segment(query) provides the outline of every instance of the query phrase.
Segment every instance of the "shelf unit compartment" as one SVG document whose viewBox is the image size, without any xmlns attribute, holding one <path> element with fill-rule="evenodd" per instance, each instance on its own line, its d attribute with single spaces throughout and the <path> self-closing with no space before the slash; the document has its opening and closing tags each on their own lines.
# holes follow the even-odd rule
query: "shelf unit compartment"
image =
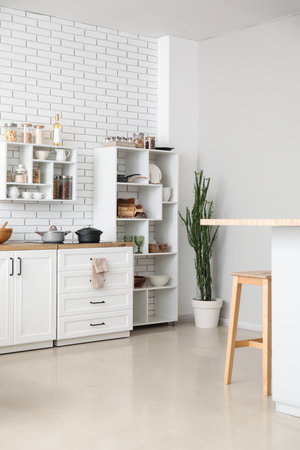
<svg viewBox="0 0 300 450">
<path fill-rule="evenodd" d="M 177 223 L 178 225 L 177 209 L 176 205 L 164 208 L 163 221 L 149 221 L 149 242 L 152 243 L 154 238 L 157 243 L 168 243 L 168 252 L 177 252 L 178 248 Z"/>
<path fill-rule="evenodd" d="M 157 186 L 145 185 L 133 183 L 117 185 L 117 198 L 135 198 L 135 205 L 141 204 L 145 213 L 146 213 L 149 220 L 162 220 L 162 205 L 161 201 L 162 195 L 162 185 Z"/>
<path fill-rule="evenodd" d="M 117 240 L 121 242 L 124 240 L 124 235 L 131 235 L 133 236 L 140 235 L 144 236 L 144 244 L 142 248 L 142 252 L 146 252 L 148 248 L 148 221 L 128 220 L 118 221 L 117 228 Z M 138 249 L 134 243 L 134 253 Z"/>
<path fill-rule="evenodd" d="M 167 187 L 171 187 L 172 191 L 171 196 L 169 200 L 171 202 L 178 202 L 178 155 L 172 152 L 168 152 L 160 153 L 156 154 L 155 151 L 150 151 L 150 163 L 154 163 L 160 168 L 162 175 L 162 179 L 161 181 L 163 186 Z"/>
<path fill-rule="evenodd" d="M 133 295 L 133 324 L 144 324 L 148 322 L 148 296 L 147 291 L 135 291 Z"/>
<path fill-rule="evenodd" d="M 55 176 L 60 175 L 71 176 L 72 178 L 72 193 L 70 201 L 71 200 L 75 200 L 76 198 L 77 186 L 77 180 L 76 173 L 77 169 L 75 164 L 62 164 L 59 162 L 54 162 L 53 166 L 52 179 L 52 181 Z"/>
<path fill-rule="evenodd" d="M 139 174 L 143 177 L 147 177 L 144 179 L 135 180 L 135 184 L 148 184 L 149 170 L 149 163 L 148 154 L 146 150 L 140 149 L 129 149 L 117 148 L 117 173 L 125 175 Z"/>
<path fill-rule="evenodd" d="M 148 291 L 148 324 L 172 322 L 178 320 L 177 287 L 172 289 Z"/>
</svg>

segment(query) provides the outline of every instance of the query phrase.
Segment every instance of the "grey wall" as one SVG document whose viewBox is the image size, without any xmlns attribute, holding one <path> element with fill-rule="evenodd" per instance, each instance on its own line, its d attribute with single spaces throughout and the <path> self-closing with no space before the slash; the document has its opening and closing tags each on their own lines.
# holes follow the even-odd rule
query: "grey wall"
<svg viewBox="0 0 300 450">
<path fill-rule="evenodd" d="M 199 145 L 198 164 L 211 179 L 210 197 L 215 200 L 215 217 L 230 218 L 300 218 L 300 20 L 300 14 L 222 37 L 200 42 L 199 47 Z M 231 282 L 230 271 L 254 270 L 270 268 L 271 258 L 270 238 L 271 230 L 267 228 L 221 228 L 214 254 L 214 286 L 215 294 L 227 301 L 221 313 L 223 317 L 228 317 L 231 292 Z M 247 287 L 243 299 L 240 316 L 242 326 L 259 329 L 261 316 L 260 289 L 255 287 Z"/>
</svg>

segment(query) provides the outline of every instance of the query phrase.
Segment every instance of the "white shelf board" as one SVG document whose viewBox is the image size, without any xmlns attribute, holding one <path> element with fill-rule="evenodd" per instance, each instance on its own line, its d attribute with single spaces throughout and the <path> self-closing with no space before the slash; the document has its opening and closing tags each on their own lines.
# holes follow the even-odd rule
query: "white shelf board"
<svg viewBox="0 0 300 450">
<path fill-rule="evenodd" d="M 176 205 L 179 203 L 176 201 L 169 201 L 167 202 L 162 202 L 164 206 L 165 205 Z"/>
<path fill-rule="evenodd" d="M 40 202 L 49 203 L 55 203 L 59 202 L 68 203 L 76 203 L 76 200 L 70 200 L 52 199 L 33 199 L 15 198 L 8 198 L 4 199 L 1 199 L 0 201 L 3 202 L 13 202 L 32 203 L 42 203 Z"/>
<path fill-rule="evenodd" d="M 117 185 L 126 186 L 144 186 L 142 187 L 153 186 L 148 183 L 136 182 L 117 182 Z"/>
<path fill-rule="evenodd" d="M 73 165 L 77 163 L 74 161 L 59 161 L 47 159 L 46 160 L 38 159 L 33 159 L 32 161 L 36 163 L 50 163 L 68 165 Z"/>
<path fill-rule="evenodd" d="M 152 154 L 157 154 L 172 155 L 177 154 L 177 152 L 173 150 L 161 150 L 151 149 L 148 151 Z"/>
<path fill-rule="evenodd" d="M 40 183 L 26 183 L 10 182 L 5 183 L 8 185 L 15 186 L 33 187 L 44 186 L 50 186 L 50 184 Z"/>
<path fill-rule="evenodd" d="M 62 149 L 67 149 L 72 151 L 73 149 L 69 147 L 63 146 L 56 146 L 49 144 L 37 144 L 31 143 L 13 142 L 4 142 L 6 141 L 2 142 L 6 144 L 9 146 L 30 146 L 38 148 L 43 148 Z"/>
<path fill-rule="evenodd" d="M 168 285 L 159 287 L 155 286 L 147 286 L 140 288 L 134 288 L 134 292 L 144 291 L 148 291 L 159 290 L 173 289 L 177 288 L 177 286 L 171 285 Z"/>
<path fill-rule="evenodd" d="M 147 252 L 149 253 L 135 254 L 133 255 L 136 257 L 157 256 L 164 256 L 177 255 L 177 252 L 150 252 L 152 253 Z"/>
<path fill-rule="evenodd" d="M 154 316 L 149 316 L 147 321 L 145 322 L 134 322 L 133 324 L 134 328 L 136 326 L 145 326 L 151 324 L 155 325 L 153 324 L 165 323 L 174 322 L 178 320 L 176 319 L 168 318 L 164 318 L 159 316 L 152 315 Z"/>
</svg>

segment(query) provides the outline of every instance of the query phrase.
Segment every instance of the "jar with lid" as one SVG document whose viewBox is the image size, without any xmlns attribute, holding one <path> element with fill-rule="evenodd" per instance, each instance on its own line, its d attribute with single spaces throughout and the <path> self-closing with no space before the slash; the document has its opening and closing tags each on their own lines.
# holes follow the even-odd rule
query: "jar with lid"
<svg viewBox="0 0 300 450">
<path fill-rule="evenodd" d="M 36 184 L 42 183 L 41 182 L 40 173 L 40 169 L 35 167 L 33 169 L 32 178 L 32 182 Z"/>
<path fill-rule="evenodd" d="M 13 180 L 12 178 L 12 174 L 11 170 L 7 170 L 7 180 L 5 181 L 10 182 L 14 181 Z"/>
<path fill-rule="evenodd" d="M 32 135 L 32 124 L 28 123 L 23 123 L 21 125 L 23 129 L 21 135 L 21 142 L 24 143 L 31 143 L 33 142 Z"/>
<path fill-rule="evenodd" d="M 140 133 L 138 134 L 134 134 L 133 138 L 133 142 L 135 143 L 137 148 L 144 148 L 144 133 Z"/>
<path fill-rule="evenodd" d="M 4 136 L 5 142 L 17 142 L 17 124 L 13 122 L 9 122 L 11 123 L 6 123 L 4 126 Z"/>
<path fill-rule="evenodd" d="M 38 125 L 34 125 L 35 135 L 35 144 L 39 145 L 43 145 L 44 143 L 44 125 L 42 125 L 36 124 Z"/>
<path fill-rule="evenodd" d="M 58 199 L 59 197 L 59 176 L 57 175 L 58 176 L 54 176 L 53 183 L 53 199 Z"/>
<path fill-rule="evenodd" d="M 149 149 L 155 149 L 155 137 L 153 136 L 147 136 L 145 139 L 145 147 Z"/>
<path fill-rule="evenodd" d="M 22 165 L 24 164 L 18 164 L 18 167 L 16 168 L 15 175 L 15 183 L 27 183 L 27 169 Z"/>
<path fill-rule="evenodd" d="M 71 200 L 72 198 L 72 178 L 74 177 L 70 176 L 60 175 L 59 178 L 59 199 L 64 200 Z"/>
</svg>

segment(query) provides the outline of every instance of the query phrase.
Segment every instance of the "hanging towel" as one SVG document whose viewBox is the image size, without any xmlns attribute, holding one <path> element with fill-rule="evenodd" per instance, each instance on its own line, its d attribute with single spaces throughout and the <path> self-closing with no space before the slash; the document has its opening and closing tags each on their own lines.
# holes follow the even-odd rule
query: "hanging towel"
<svg viewBox="0 0 300 450">
<path fill-rule="evenodd" d="M 105 258 L 94 258 L 96 259 L 92 259 L 92 278 L 91 282 L 93 288 L 98 289 L 103 288 L 105 279 L 104 278 L 104 272 L 108 272 L 108 268 L 107 261 Z"/>
</svg>

